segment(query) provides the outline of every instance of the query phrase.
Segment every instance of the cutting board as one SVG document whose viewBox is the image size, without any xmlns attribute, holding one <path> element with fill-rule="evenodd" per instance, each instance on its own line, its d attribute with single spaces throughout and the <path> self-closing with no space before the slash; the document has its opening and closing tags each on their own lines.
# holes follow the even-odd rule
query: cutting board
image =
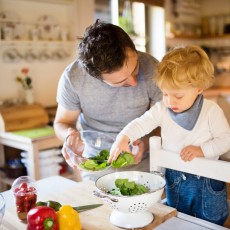
<svg viewBox="0 0 230 230">
<path fill-rule="evenodd" d="M 0 131 L 13 131 L 26 129 L 38 127 L 48 124 L 49 120 L 48 114 L 42 105 L 38 104 L 26 105 L 28 104 L 24 104 L 22 105 L 17 105 L 4 107 L 0 107 Z"/>
</svg>

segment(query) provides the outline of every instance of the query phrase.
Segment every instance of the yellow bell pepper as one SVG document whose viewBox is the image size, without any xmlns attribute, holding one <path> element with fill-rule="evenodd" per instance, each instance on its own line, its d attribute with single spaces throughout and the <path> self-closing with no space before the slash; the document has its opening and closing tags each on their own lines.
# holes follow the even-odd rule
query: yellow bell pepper
<svg viewBox="0 0 230 230">
<path fill-rule="evenodd" d="M 59 210 L 57 213 L 58 216 L 59 230 L 79 230 L 83 229 L 81 227 L 80 218 L 78 212 L 73 209 L 70 205 L 63 205 Z"/>
</svg>

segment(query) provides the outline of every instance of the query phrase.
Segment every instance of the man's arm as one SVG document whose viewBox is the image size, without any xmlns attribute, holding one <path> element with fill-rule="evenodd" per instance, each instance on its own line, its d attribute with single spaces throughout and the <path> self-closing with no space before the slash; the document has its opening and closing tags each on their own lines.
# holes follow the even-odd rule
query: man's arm
<svg viewBox="0 0 230 230">
<path fill-rule="evenodd" d="M 77 125 L 76 125 L 80 114 L 80 110 L 72 111 L 66 109 L 60 105 L 58 105 L 58 106 L 54 122 L 54 127 L 55 133 L 58 138 L 64 142 L 68 134 L 68 129 L 71 128 L 77 131 Z"/>
<path fill-rule="evenodd" d="M 161 128 L 159 127 L 157 128 L 152 131 L 147 135 L 143 137 L 140 139 L 137 140 L 132 144 L 138 146 L 138 148 L 136 149 L 138 152 L 138 154 L 135 154 L 135 161 L 137 164 L 140 163 L 144 154 L 144 153 L 149 151 L 149 138 L 153 136 L 160 136 L 161 134 Z"/>
</svg>

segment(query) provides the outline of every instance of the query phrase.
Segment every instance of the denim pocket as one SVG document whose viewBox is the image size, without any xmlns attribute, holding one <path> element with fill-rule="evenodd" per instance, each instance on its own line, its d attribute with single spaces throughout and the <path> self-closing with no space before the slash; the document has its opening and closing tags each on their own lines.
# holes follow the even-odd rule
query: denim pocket
<svg viewBox="0 0 230 230">
<path fill-rule="evenodd" d="M 177 171 L 169 169 L 167 169 L 165 174 L 166 182 L 166 194 L 167 204 L 172 207 L 177 208 L 179 200 L 179 187 L 181 179 L 181 173 Z"/>
<path fill-rule="evenodd" d="M 165 174 L 166 180 L 166 185 L 169 189 L 173 189 L 175 187 L 180 183 L 181 177 L 181 173 L 177 171 L 169 169 L 167 169 Z"/>
<path fill-rule="evenodd" d="M 214 223 L 221 224 L 220 222 L 222 222 L 226 219 L 228 214 L 227 201 L 227 197 L 226 184 L 223 182 L 211 179 L 206 178 L 205 181 L 205 186 L 203 192 L 203 196 L 202 200 L 203 204 L 203 214 L 205 218 Z"/>
</svg>

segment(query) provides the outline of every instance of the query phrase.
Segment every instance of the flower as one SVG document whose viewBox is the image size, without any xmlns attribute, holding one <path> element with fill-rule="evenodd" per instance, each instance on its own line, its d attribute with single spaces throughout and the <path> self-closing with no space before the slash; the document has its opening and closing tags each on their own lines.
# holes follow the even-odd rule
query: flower
<svg viewBox="0 0 230 230">
<path fill-rule="evenodd" d="M 17 82 L 21 83 L 22 87 L 26 90 L 27 89 L 32 89 L 32 81 L 31 77 L 28 76 L 29 70 L 29 68 L 22 68 L 21 71 L 22 76 L 17 76 L 16 79 Z"/>
</svg>

